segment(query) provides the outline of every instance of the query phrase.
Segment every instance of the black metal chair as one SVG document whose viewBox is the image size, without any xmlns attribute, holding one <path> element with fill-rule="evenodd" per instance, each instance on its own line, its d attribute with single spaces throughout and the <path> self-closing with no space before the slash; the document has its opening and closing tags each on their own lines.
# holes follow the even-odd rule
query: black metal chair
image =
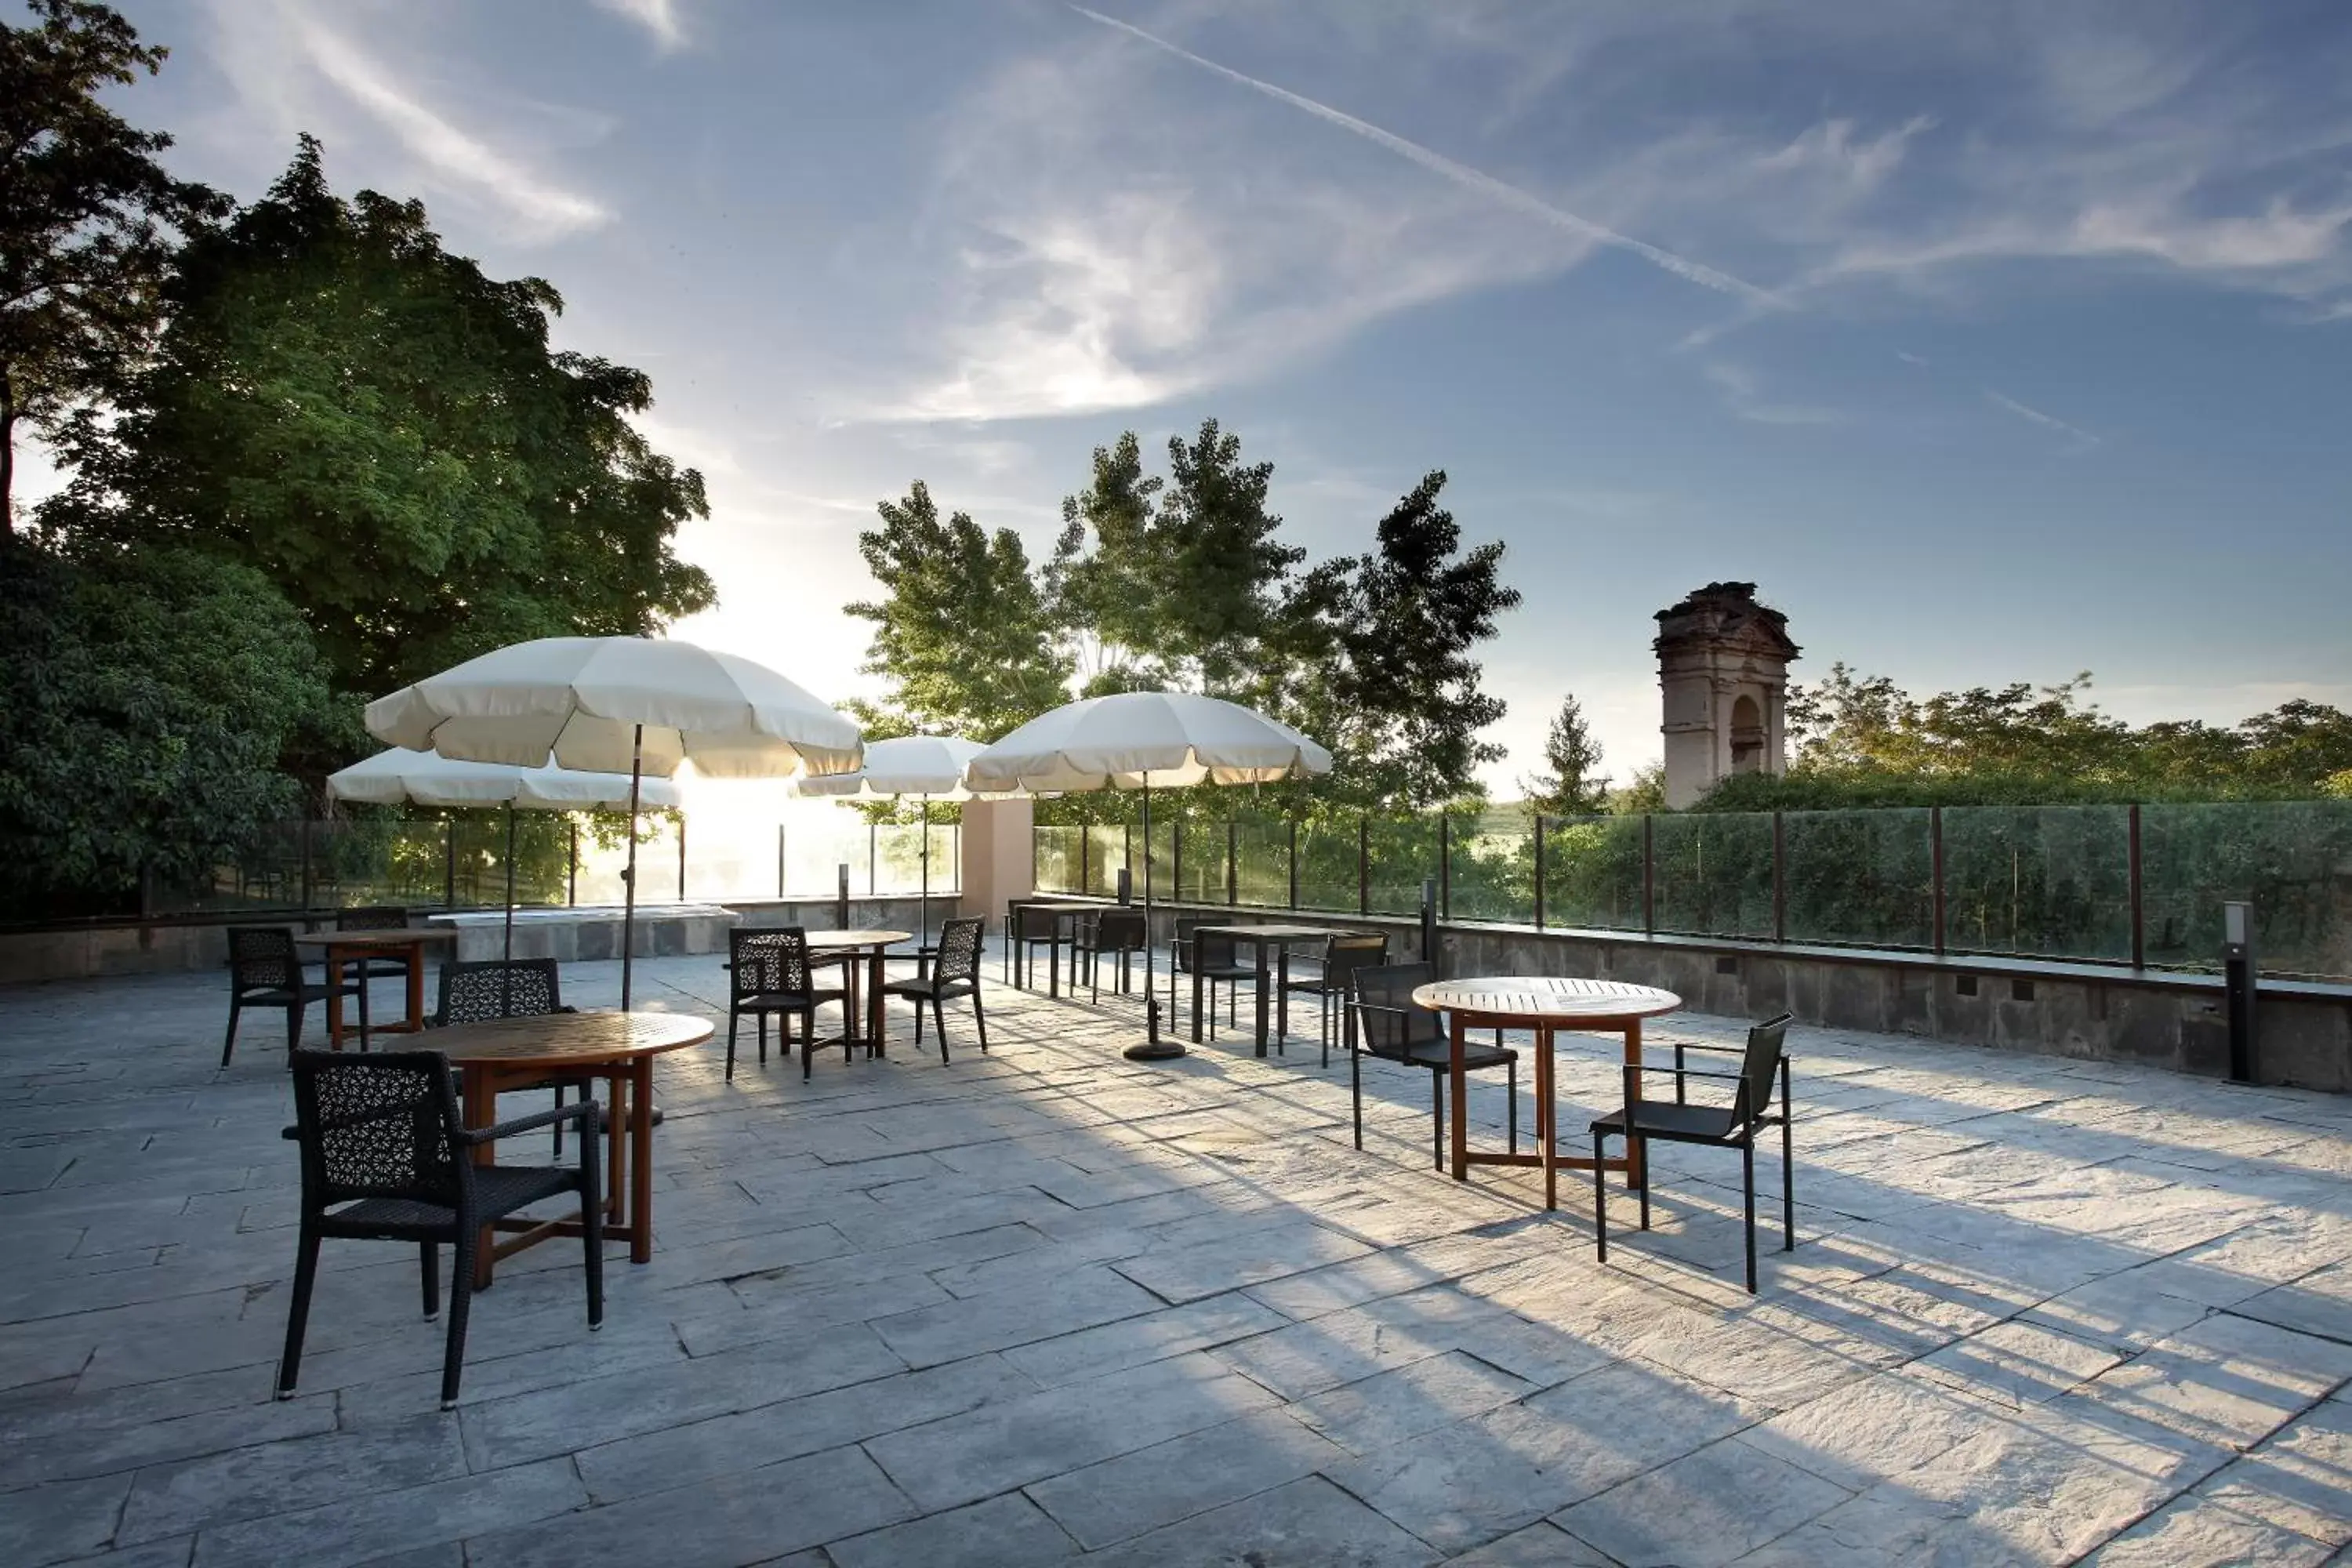
<svg viewBox="0 0 2352 1568">
<path fill-rule="evenodd" d="M 1347 1011 L 1353 974 L 1359 969 L 1386 964 L 1388 937 L 1383 933 L 1343 933 L 1329 937 L 1316 973 L 1291 977 L 1284 985 L 1285 992 L 1314 994 L 1318 1002 L 1323 1067 L 1328 1067 L 1336 1018 L 1346 1032 L 1353 1029 Z"/>
<path fill-rule="evenodd" d="M 438 1005 L 428 1024 L 431 1028 L 488 1021 L 505 1016 L 532 1016 L 576 1013 L 577 1009 L 561 1004 L 559 963 L 551 958 L 449 962 L 440 968 Z M 590 1097 L 591 1078 L 572 1075 L 552 1075 L 527 1086 L 525 1089 L 551 1089 L 557 1107 L 563 1105 L 566 1089 L 577 1087 L 583 1099 Z M 562 1123 L 553 1129 L 553 1154 L 562 1156 Z"/>
<path fill-rule="evenodd" d="M 937 1029 L 942 1063 L 950 1060 L 943 1009 L 946 1000 L 970 995 L 981 1049 L 987 1052 L 984 1014 L 981 998 L 980 964 L 985 921 L 980 916 L 949 920 L 943 923 L 937 959 L 922 965 L 915 978 L 885 984 L 884 995 L 908 998 L 915 1005 L 916 1043 L 921 1043 L 923 1007 L 928 1002 Z"/>
<path fill-rule="evenodd" d="M 359 906 L 338 910 L 333 921 L 338 931 L 406 930 L 410 923 L 409 912 L 405 908 L 388 906 Z M 359 966 L 362 979 L 391 978 L 405 979 L 408 966 L 404 958 L 376 956 L 361 962 Z"/>
<path fill-rule="evenodd" d="M 1591 1123 L 1597 1162 L 1608 1136 L 1626 1137 L 1630 1152 L 1638 1151 L 1645 1175 L 1640 1186 L 1640 1227 L 1651 1228 L 1645 1145 L 1653 1140 L 1740 1150 L 1742 1155 L 1746 1247 L 1746 1287 L 1750 1295 L 1757 1291 L 1754 1142 L 1759 1130 L 1776 1124 L 1781 1129 L 1785 1252 L 1794 1250 L 1792 1147 L 1789 1065 L 1783 1040 L 1792 1016 L 1786 1013 L 1750 1028 L 1744 1048 L 1691 1043 L 1686 1048 L 1739 1054 L 1741 1061 L 1738 1073 L 1701 1071 L 1685 1066 L 1685 1046 L 1677 1043 L 1675 1067 L 1652 1068 L 1631 1063 L 1625 1065 L 1625 1107 Z M 1686 1081 L 1695 1078 L 1733 1084 L 1729 1104 L 1688 1103 Z M 1676 1082 L 1674 1101 L 1647 1100 L 1641 1093 L 1644 1071 L 1671 1071 Z M 1608 1246 L 1605 1173 L 1596 1168 L 1596 1231 L 1600 1260 L 1606 1261 Z M 1776 1076 L 1781 1102 L 1776 1114 L 1770 1105 Z"/>
<path fill-rule="evenodd" d="M 1144 913 L 1139 910 L 1112 909 L 1081 919 L 1072 944 L 1074 971 L 1081 964 L 1090 988 L 1090 1000 L 1099 1001 L 1099 963 L 1106 957 L 1117 958 L 1116 990 L 1124 995 L 1131 989 L 1131 959 L 1148 950 L 1148 931 Z"/>
<path fill-rule="evenodd" d="M 287 1012 L 289 1054 L 299 1047 L 304 1014 L 310 1005 L 337 994 L 358 998 L 362 1047 L 367 1037 L 367 992 L 362 983 L 344 980 L 341 972 L 315 983 L 310 980 L 299 954 L 290 927 L 232 927 L 227 931 L 233 997 L 220 1067 L 230 1066 L 241 1012 L 247 1007 L 272 1007 Z"/>
<path fill-rule="evenodd" d="M 755 1017 L 761 1065 L 767 1065 L 767 1016 L 778 1015 L 779 1047 L 789 1062 L 792 1044 L 791 1020 L 797 1016 L 802 1026 L 804 1079 L 812 1075 L 815 1037 L 815 1008 L 828 1002 L 840 1004 L 845 1013 L 842 1040 L 845 1056 L 854 1054 L 845 987 L 818 985 L 803 927 L 792 927 L 730 930 L 729 970 L 730 984 L 726 1078 L 732 1080 L 740 1018 L 748 1013 Z"/>
<path fill-rule="evenodd" d="M 1220 981 L 1226 985 L 1227 1026 L 1235 1026 L 1238 989 L 1244 984 L 1255 985 L 1258 974 L 1254 966 L 1241 963 L 1238 942 L 1231 936 L 1201 935 L 1202 929 L 1232 923 L 1217 918 L 1179 919 L 1175 923 L 1172 944 L 1172 961 L 1176 974 L 1190 975 L 1197 963 L 1207 995 L 1207 1022 L 1211 1039 L 1215 1036 L 1217 987 Z"/>
<path fill-rule="evenodd" d="M 1353 973 L 1358 1034 L 1349 1043 L 1355 1148 L 1362 1150 L 1361 1057 L 1367 1055 L 1428 1071 L 1432 1081 L 1434 1163 L 1441 1171 L 1445 1167 L 1444 1088 L 1450 1073 L 1452 1043 L 1439 1015 L 1412 1002 L 1412 991 L 1437 979 L 1433 964 L 1419 963 L 1358 968 Z M 1465 1041 L 1465 1062 L 1470 1071 L 1505 1066 L 1508 1083 L 1507 1119 L 1511 1152 L 1517 1153 L 1517 1051 L 1502 1046 Z"/>
<path fill-rule="evenodd" d="M 1070 916 L 1068 904 L 1026 902 L 1014 905 L 1013 923 L 1007 935 L 1007 952 L 1012 963 L 1012 983 L 1024 989 L 1034 989 L 1034 950 L 1042 945 L 1049 949 L 1049 973 L 1057 969 L 1063 921 Z"/>
<path fill-rule="evenodd" d="M 463 1125 L 447 1057 L 429 1050 L 349 1058 L 313 1049 L 292 1054 L 296 1122 L 285 1134 L 300 1145 L 301 1191 L 297 1264 L 277 1394 L 283 1400 L 295 1393 L 320 1242 L 328 1238 L 411 1242 L 419 1247 L 425 1317 L 439 1315 L 438 1246 L 456 1249 L 440 1405 L 454 1408 L 459 1387 L 478 1239 L 483 1226 L 553 1196 L 577 1194 L 584 1248 L 589 1327 L 600 1328 L 603 1317 L 601 1178 L 598 1157 L 599 1107 L 592 1100 L 471 1131 Z M 473 1152 L 498 1140 L 566 1121 L 579 1124 L 575 1168 L 477 1165 Z"/>
</svg>

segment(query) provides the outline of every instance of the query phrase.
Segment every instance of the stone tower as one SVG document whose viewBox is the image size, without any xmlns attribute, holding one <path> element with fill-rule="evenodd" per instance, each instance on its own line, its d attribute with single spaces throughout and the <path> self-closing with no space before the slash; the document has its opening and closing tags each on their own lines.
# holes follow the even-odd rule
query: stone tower
<svg viewBox="0 0 2352 1568">
<path fill-rule="evenodd" d="M 1784 773 L 1786 667 L 1801 651 L 1787 635 L 1785 615 L 1757 603 L 1755 584 L 1718 581 L 1693 592 L 1680 603 L 1656 615 L 1660 628 L 1655 643 L 1663 702 L 1665 801 L 1670 808 L 1692 805 L 1720 779 L 1736 773 Z"/>
</svg>

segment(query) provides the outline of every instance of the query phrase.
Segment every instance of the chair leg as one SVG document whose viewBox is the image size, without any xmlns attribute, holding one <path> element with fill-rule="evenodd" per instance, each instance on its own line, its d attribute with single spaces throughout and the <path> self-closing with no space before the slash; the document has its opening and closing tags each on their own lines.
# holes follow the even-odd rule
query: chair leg
<svg viewBox="0 0 2352 1568">
<path fill-rule="evenodd" d="M 923 1041 L 924 1012 L 921 997 L 918 996 L 914 998 L 914 1040 L 919 1047 Z"/>
<path fill-rule="evenodd" d="M 604 1312 L 602 1182 L 595 1126 L 592 1125 L 583 1131 L 581 1167 L 583 1187 L 582 1215 L 589 1328 L 593 1331 L 601 1329 Z"/>
<path fill-rule="evenodd" d="M 1747 1289 L 1749 1294 L 1756 1294 L 1758 1289 L 1755 1239 L 1755 1219 L 1756 1215 L 1753 1142 L 1751 1136 L 1742 1142 L 1746 1272 Z"/>
<path fill-rule="evenodd" d="M 288 1008 L 288 1047 L 289 1054 L 299 1047 L 305 1009 L 303 1004 L 298 1001 Z"/>
<path fill-rule="evenodd" d="M 1598 1260 L 1606 1263 L 1608 1241 L 1606 1213 L 1607 1173 L 1604 1167 L 1605 1152 L 1605 1134 L 1596 1128 L 1593 1134 L 1594 1151 L 1594 1175 L 1596 1189 L 1595 1222 Z"/>
<path fill-rule="evenodd" d="M 950 1061 L 948 1039 L 944 1023 L 943 1007 L 943 999 L 935 994 L 931 1004 L 933 1019 L 939 1040 L 940 1053 L 943 1065 Z M 920 1008 L 919 1004 L 917 1010 L 919 1020 L 920 1016 Z"/>
<path fill-rule="evenodd" d="M 1782 1129 L 1782 1173 L 1784 1232 L 1784 1251 L 1793 1251 L 1795 1244 L 1793 1211 L 1793 1175 L 1790 1130 L 1784 1115 Z"/>
<path fill-rule="evenodd" d="M 317 1268 L 320 1237 L 307 1226 L 302 1227 L 298 1243 L 298 1258 L 289 1306 L 287 1334 L 278 1372 L 277 1396 L 280 1399 L 291 1398 L 295 1390 Z"/>
<path fill-rule="evenodd" d="M 1509 1152 L 1516 1156 L 1517 1150 L 1517 1061 L 1515 1057 L 1507 1063 L 1507 1125 L 1508 1130 Z"/>
<path fill-rule="evenodd" d="M 764 1010 L 754 1014 L 758 1050 L 761 1064 L 764 1070 L 768 1063 L 769 1053 L 768 1028 L 768 1015 Z M 781 1017 L 778 1026 L 778 1031 L 781 1037 L 786 1026 Z"/>
<path fill-rule="evenodd" d="M 427 1240 L 419 1244 L 421 1285 L 425 1321 L 431 1321 L 437 1318 L 440 1310 L 437 1244 Z"/>
<path fill-rule="evenodd" d="M 1644 1231 L 1651 1229 L 1650 1199 L 1650 1186 L 1646 1139 L 1637 1139 L 1631 1131 L 1629 1127 L 1626 1142 L 1629 1155 L 1643 1173 L 1643 1178 L 1638 1184 L 1640 1199 L 1640 1228 Z"/>
<path fill-rule="evenodd" d="M 813 1077 L 813 1063 L 815 1046 L 814 1025 L 814 1010 L 813 1006 L 801 1015 L 803 1050 L 803 1078 L 806 1082 Z"/>
<path fill-rule="evenodd" d="M 731 1082 L 736 1059 L 737 1041 L 740 1014 L 730 1009 L 727 1037 L 726 1056 L 724 1078 L 726 1081 Z"/>
<path fill-rule="evenodd" d="M 1355 1150 L 1361 1152 L 1363 1144 L 1362 1099 L 1360 1077 L 1360 1053 L 1351 1039 L 1349 1047 L 1354 1143 Z"/>
<path fill-rule="evenodd" d="M 443 1411 L 454 1409 L 457 1401 L 475 1268 L 476 1228 L 465 1223 L 465 1215 L 460 1221 L 452 1277 L 440 1401 Z"/>
<path fill-rule="evenodd" d="M 981 998 L 978 977 L 975 973 L 971 997 L 976 1030 L 980 1048 L 985 1054 L 988 1048 L 984 1017 Z"/>
<path fill-rule="evenodd" d="M 230 1065 L 243 1003 L 233 997 L 220 1067 L 225 1069 Z"/>
<path fill-rule="evenodd" d="M 1433 1166 L 1442 1173 L 1445 1167 L 1444 1135 L 1444 1078 L 1440 1073 L 1433 1071 L 1430 1074 L 1433 1092 Z"/>
<path fill-rule="evenodd" d="M 552 1154 L 554 1159 L 560 1162 L 562 1155 L 563 1131 L 564 1122 L 558 1121 L 552 1124 Z M 565 1102 L 566 1086 L 559 1081 L 553 1088 L 554 1107 L 560 1110 Z M 587 1092 L 583 1085 L 583 1095 Z"/>
</svg>

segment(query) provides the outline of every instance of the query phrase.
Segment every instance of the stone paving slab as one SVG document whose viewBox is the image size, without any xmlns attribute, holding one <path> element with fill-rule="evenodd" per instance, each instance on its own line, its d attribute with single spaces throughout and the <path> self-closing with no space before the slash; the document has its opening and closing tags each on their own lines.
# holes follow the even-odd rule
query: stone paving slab
<svg viewBox="0 0 2352 1568">
<path fill-rule="evenodd" d="M 12 1240 L 0 1287 L 0 1563 L 184 1568 L 249 1563 L 443 1568 L 617 1562 L 855 1568 L 881 1563 L 1415 1564 L 2311 1563 L 2352 1557 L 2352 1101 L 2133 1069 L 1818 1029 L 1796 1032 L 1798 1250 L 1778 1251 L 1779 1150 L 1759 1151 L 1761 1293 L 1740 1289 L 1738 1161 L 1701 1149 L 1656 1150 L 1652 1231 L 1614 1187 L 1611 1263 L 1593 1258 L 1590 1182 L 1569 1180 L 1550 1215 L 1530 1173 L 1483 1169 L 1461 1185 L 1429 1169 L 1425 1079 L 1368 1063 L 1365 1150 L 1351 1147 L 1347 1074 L 1307 1048 L 1258 1062 L 1231 1035 L 1167 1068 L 1125 1062 L 1134 1002 L 1056 1003 L 991 987 L 991 1053 L 913 1051 L 900 1013 L 888 1058 L 721 1071 L 710 1048 L 663 1058 L 654 1262 L 609 1256 L 606 1329 L 585 1332 L 576 1249 L 547 1247 L 508 1261 L 476 1306 L 460 1409 L 436 1408 L 441 1326 L 418 1316 L 413 1249 L 337 1243 L 326 1251 L 297 1399 L 271 1401 L 298 1210 L 281 1048 L 259 1030 L 218 1070 L 218 977 L 168 976 L 0 990 L 0 1220 Z M 713 959 L 639 964 L 641 1006 L 723 1016 L 725 978 Z M 1561 1126 L 1572 1142 L 1621 1081 L 1605 1041 L 1561 1051 Z M 1653 1026 L 1654 1044 L 1734 1042 L 1739 1023 L 1680 1014 Z M 610 1005 L 617 966 L 583 963 L 564 977 L 579 1005 Z M 1503 1089 L 1479 1085 L 1473 1136 L 1500 1143 Z"/>
</svg>

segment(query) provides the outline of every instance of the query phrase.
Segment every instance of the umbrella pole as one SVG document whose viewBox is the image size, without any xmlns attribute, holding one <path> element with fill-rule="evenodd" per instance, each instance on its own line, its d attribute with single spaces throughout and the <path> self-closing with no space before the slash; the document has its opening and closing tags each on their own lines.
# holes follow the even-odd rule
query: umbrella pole
<svg viewBox="0 0 2352 1568">
<path fill-rule="evenodd" d="M 635 726 L 628 822 L 628 851 L 625 879 L 625 910 L 623 937 L 623 970 L 621 983 L 621 1010 L 626 1012 L 630 1009 L 631 994 L 634 911 L 637 851 L 637 833 L 642 771 L 642 747 L 643 725 Z"/>
<path fill-rule="evenodd" d="M 1163 1040 L 1160 1032 L 1160 1010 L 1150 940 L 1153 897 L 1150 782 L 1149 770 L 1141 773 L 1143 836 L 1144 839 L 1145 945 L 1148 1034 L 1146 1042 L 1127 1047 L 1122 1054 L 1129 1059 L 1151 1061 L 1176 1058 L 1187 1054 L 1184 1046 L 1172 1036 Z"/>
<path fill-rule="evenodd" d="M 921 875 L 919 908 L 919 929 L 918 942 L 918 956 L 919 971 L 921 949 L 928 944 L 928 885 L 929 841 L 928 795 L 919 796 Z"/>
<path fill-rule="evenodd" d="M 512 945 L 515 892 L 516 818 L 514 804 L 510 801 L 507 804 L 506 868 L 503 950 L 501 970 L 501 1016 L 511 1016 Z"/>
</svg>

